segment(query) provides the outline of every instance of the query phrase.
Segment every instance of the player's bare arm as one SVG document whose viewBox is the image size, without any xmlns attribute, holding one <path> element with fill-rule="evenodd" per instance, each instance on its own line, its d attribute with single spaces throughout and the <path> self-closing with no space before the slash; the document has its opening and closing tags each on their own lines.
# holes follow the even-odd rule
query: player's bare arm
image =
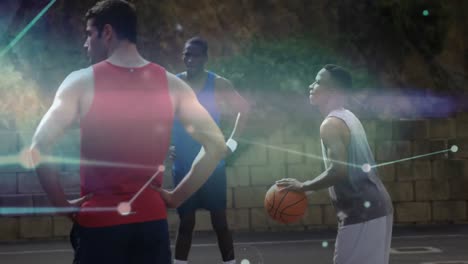
<svg viewBox="0 0 468 264">
<path fill-rule="evenodd" d="M 221 160 L 226 154 L 227 149 L 224 137 L 216 124 L 204 107 L 199 103 L 193 90 L 184 82 L 172 74 L 168 73 L 168 81 L 174 106 L 174 110 L 176 115 L 193 138 L 203 146 L 201 151 L 194 161 L 191 169 L 186 176 L 175 189 L 171 191 L 159 190 L 170 207 L 177 207 L 203 185 Z"/>
<path fill-rule="evenodd" d="M 324 172 L 314 179 L 302 183 L 294 179 L 283 179 L 277 182 L 277 185 L 289 190 L 304 191 L 314 191 L 330 187 L 345 180 L 347 176 L 347 161 L 348 159 L 347 148 L 349 141 L 349 130 L 343 121 L 337 118 L 332 117 L 326 119 L 322 124 L 320 130 L 320 134 L 327 151 L 327 156 L 330 161 L 330 165 Z"/>
<path fill-rule="evenodd" d="M 250 105 L 235 89 L 232 83 L 228 80 L 222 77 L 218 76 L 215 81 L 217 102 L 220 102 L 221 110 L 223 114 L 227 116 L 236 118 L 237 114 L 240 113 L 240 116 L 237 129 L 234 138 L 241 135 L 245 128 L 247 123 L 248 114 L 250 110 Z"/>
<path fill-rule="evenodd" d="M 84 87 L 92 82 L 92 75 L 89 74 L 89 69 L 84 69 L 72 73 L 67 77 L 60 86 L 57 92 L 52 105 L 43 118 L 35 132 L 30 149 L 30 153 L 39 153 L 39 155 L 31 155 L 32 159 L 40 159 L 34 161 L 38 163 L 36 170 L 41 184 L 44 190 L 47 194 L 52 204 L 57 207 L 63 207 L 78 206 L 78 204 L 68 202 L 60 182 L 58 170 L 53 165 L 45 160 L 41 162 L 40 157 L 44 157 L 51 156 L 52 147 L 60 138 L 69 126 L 70 127 L 79 117 L 79 101 Z"/>
</svg>

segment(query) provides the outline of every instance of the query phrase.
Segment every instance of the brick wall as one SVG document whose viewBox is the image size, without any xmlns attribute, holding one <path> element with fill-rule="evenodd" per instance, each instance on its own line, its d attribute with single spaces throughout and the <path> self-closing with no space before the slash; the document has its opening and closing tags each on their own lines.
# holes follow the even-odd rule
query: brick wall
<svg viewBox="0 0 468 264">
<path fill-rule="evenodd" d="M 396 224 L 459 223 L 468 223 L 468 113 L 462 113 L 452 118 L 444 119 L 388 121 L 367 120 L 363 122 L 368 134 L 369 141 L 378 163 L 396 160 L 446 149 L 455 144 L 459 147 L 459 152 L 455 153 L 448 152 L 379 167 L 380 176 L 390 193 L 394 203 Z M 284 225 L 273 222 L 265 213 L 263 206 L 264 196 L 267 190 L 278 178 L 289 177 L 305 180 L 317 176 L 322 170 L 320 142 L 317 135 L 318 126 L 306 128 L 298 125 L 274 129 L 266 135 L 250 139 L 257 144 L 251 144 L 231 160 L 227 169 L 228 181 L 228 208 L 229 224 L 233 230 L 249 230 L 253 231 L 298 230 L 336 227 L 336 216 L 326 191 L 321 191 L 309 196 L 309 210 L 299 223 Z M 38 208 L 50 205 L 34 173 L 16 164 L 6 164 L 7 158 L 0 159 L 0 207 L 0 241 L 23 239 L 63 237 L 68 235 L 70 224 L 66 218 L 52 215 L 42 215 L 36 212 L 11 214 L 6 212 L 4 208 L 13 206 Z M 30 143 L 31 133 L 4 129 L 0 131 L 0 157 L 15 155 Z M 63 172 L 61 180 L 63 185 L 70 197 L 77 197 L 79 189 L 78 166 L 69 164 L 60 166 Z M 79 150 L 78 131 L 72 131 L 58 144 L 55 153 L 67 157 L 78 157 Z M 211 230 L 209 214 L 205 211 L 199 211 L 197 217 L 196 231 Z M 176 231 L 178 220 L 174 210 L 170 210 L 168 219 L 171 231 Z M 172 187 L 170 171 L 166 171 L 165 187 Z M 298 155 L 299 152 L 309 154 L 306 156 Z"/>
</svg>

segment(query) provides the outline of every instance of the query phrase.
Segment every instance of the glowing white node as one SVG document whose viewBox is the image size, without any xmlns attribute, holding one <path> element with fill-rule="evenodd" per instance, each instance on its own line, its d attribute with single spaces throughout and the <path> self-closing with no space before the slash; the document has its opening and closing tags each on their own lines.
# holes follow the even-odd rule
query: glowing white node
<svg viewBox="0 0 468 264">
<path fill-rule="evenodd" d="M 19 160 L 21 164 L 24 168 L 31 169 L 36 167 L 41 161 L 42 157 L 40 153 L 37 149 L 31 149 L 25 148 L 27 149 L 22 150 L 19 155 Z"/>
<path fill-rule="evenodd" d="M 182 24 L 181 26 L 178 22 L 175 27 L 176 31 L 182 31 L 183 29 Z"/>
<path fill-rule="evenodd" d="M 372 205 L 371 204 L 369 201 L 365 201 L 364 203 L 364 207 L 367 208 L 368 208 Z"/>
<path fill-rule="evenodd" d="M 452 146 L 451 146 L 450 150 L 454 153 L 456 153 L 458 150 L 459 149 L 458 146 L 454 145 Z"/>
<path fill-rule="evenodd" d="M 191 134 L 194 133 L 194 127 L 190 125 L 189 124 L 186 128 L 186 131 Z"/>
<path fill-rule="evenodd" d="M 127 202 L 122 202 L 118 205 L 117 209 L 118 213 L 123 216 L 126 216 L 130 214 L 131 212 L 131 204 Z"/>
<path fill-rule="evenodd" d="M 158 165 L 158 171 L 160 172 L 164 172 L 165 170 L 165 166 L 164 165 L 160 165 L 159 167 Z"/>
<path fill-rule="evenodd" d="M 327 241 L 323 241 L 322 243 L 322 247 L 325 248 L 329 247 L 328 246 L 328 242 Z"/>
<path fill-rule="evenodd" d="M 366 163 L 367 164 L 363 164 L 361 168 L 363 171 L 367 173 L 371 171 L 371 168 L 370 164 Z"/>
<path fill-rule="evenodd" d="M 241 260 L 240 264 L 250 264 L 250 261 L 246 259 L 242 259 L 244 260 Z"/>
<path fill-rule="evenodd" d="M 341 220 L 343 220 L 347 218 L 348 216 L 347 214 L 342 211 L 340 211 L 337 213 L 337 217 Z"/>
</svg>

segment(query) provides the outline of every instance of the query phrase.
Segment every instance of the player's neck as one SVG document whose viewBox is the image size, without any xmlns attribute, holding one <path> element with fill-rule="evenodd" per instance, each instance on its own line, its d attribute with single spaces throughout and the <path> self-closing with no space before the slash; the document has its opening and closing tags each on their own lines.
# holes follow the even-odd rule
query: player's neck
<svg viewBox="0 0 468 264">
<path fill-rule="evenodd" d="M 321 105 L 318 107 L 321 114 L 321 115 L 325 117 L 333 111 L 337 110 L 344 109 L 344 104 L 340 102 L 328 102 L 327 104 Z"/>
<path fill-rule="evenodd" d="M 135 44 L 128 42 L 120 42 L 111 49 L 110 54 L 111 54 L 107 60 L 111 63 L 118 66 L 127 67 L 140 67 L 145 65 L 149 62 L 143 58 L 139 53 Z"/>
</svg>

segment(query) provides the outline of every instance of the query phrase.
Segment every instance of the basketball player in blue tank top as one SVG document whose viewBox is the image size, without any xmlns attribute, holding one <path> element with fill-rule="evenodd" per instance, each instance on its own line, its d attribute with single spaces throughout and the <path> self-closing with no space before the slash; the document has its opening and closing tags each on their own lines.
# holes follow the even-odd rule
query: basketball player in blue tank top
<svg viewBox="0 0 468 264">
<path fill-rule="evenodd" d="M 176 75 L 185 81 L 195 92 L 199 100 L 219 126 L 221 117 L 232 117 L 228 123 L 234 124 L 237 113 L 241 113 L 234 138 L 240 134 L 245 126 L 246 117 L 249 107 L 248 103 L 236 92 L 230 82 L 212 72 L 204 70 L 208 57 L 208 44 L 203 38 L 195 37 L 186 42 L 183 54 L 183 60 L 187 71 Z M 175 248 L 175 264 L 186 264 L 192 241 L 192 235 L 195 224 L 196 209 L 203 208 L 210 212 L 212 225 L 217 237 L 219 246 L 224 263 L 233 264 L 235 263 L 232 235 L 228 227 L 226 212 L 226 177 L 225 164 L 222 160 L 207 182 L 199 190 L 177 209 L 180 220 Z M 200 150 L 201 146 L 190 137 L 180 122 L 176 120 L 174 125 L 172 158 L 173 162 L 173 177 L 175 186 L 186 176 L 192 165 L 193 161 Z M 232 151 L 235 149 L 228 148 Z"/>
<path fill-rule="evenodd" d="M 350 111 L 344 108 L 348 97 L 352 91 L 352 78 L 348 71 L 338 65 L 325 65 L 318 73 L 315 81 L 310 87 L 310 103 L 316 106 L 320 112 L 325 118 L 320 128 L 320 135 L 322 142 L 322 153 L 326 170 L 320 175 L 309 181 L 301 182 L 295 179 L 283 179 L 277 182 L 277 185 L 291 191 L 313 191 L 328 188 L 331 199 L 336 211 L 339 222 L 337 238 L 335 243 L 334 264 L 388 264 L 392 234 L 393 216 L 393 207 L 389 194 L 378 176 L 373 155 L 368 143 L 365 131 L 359 119 Z"/>
</svg>

